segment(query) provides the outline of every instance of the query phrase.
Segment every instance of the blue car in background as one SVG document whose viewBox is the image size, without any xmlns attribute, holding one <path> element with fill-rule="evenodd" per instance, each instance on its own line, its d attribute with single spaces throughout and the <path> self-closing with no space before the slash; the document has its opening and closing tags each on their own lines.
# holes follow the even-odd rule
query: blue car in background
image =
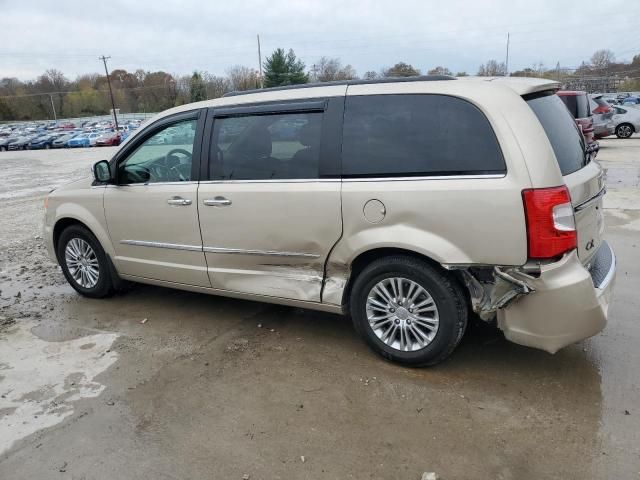
<svg viewBox="0 0 640 480">
<path fill-rule="evenodd" d="M 67 141 L 66 146 L 70 148 L 83 147 L 90 147 L 90 140 L 88 136 L 86 135 L 78 135 Z"/>
<path fill-rule="evenodd" d="M 640 105 L 640 97 L 628 96 L 630 97 L 627 97 L 623 100 L 622 105 L 627 106 Z"/>
</svg>

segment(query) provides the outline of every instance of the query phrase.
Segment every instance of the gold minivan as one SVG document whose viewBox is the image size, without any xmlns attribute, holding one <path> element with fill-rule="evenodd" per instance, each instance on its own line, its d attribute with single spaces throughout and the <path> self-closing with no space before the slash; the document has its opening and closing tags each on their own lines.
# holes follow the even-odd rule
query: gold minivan
<svg viewBox="0 0 640 480">
<path fill-rule="evenodd" d="M 601 166 L 585 153 L 584 139 L 561 100 L 555 94 L 557 82 L 528 78 L 482 78 L 418 77 L 377 81 L 352 81 L 251 91 L 173 108 L 154 117 L 123 143 L 112 159 L 94 164 L 94 176 L 61 187 L 49 194 L 44 224 L 48 248 L 74 289 L 87 297 L 104 297 L 118 290 L 125 280 L 351 315 L 356 329 L 377 354 L 408 365 L 433 365 L 445 359 L 460 342 L 471 314 L 496 323 L 510 341 L 552 352 L 599 332 L 605 325 L 615 274 L 615 256 L 603 237 L 602 197 L 606 193 Z"/>
</svg>

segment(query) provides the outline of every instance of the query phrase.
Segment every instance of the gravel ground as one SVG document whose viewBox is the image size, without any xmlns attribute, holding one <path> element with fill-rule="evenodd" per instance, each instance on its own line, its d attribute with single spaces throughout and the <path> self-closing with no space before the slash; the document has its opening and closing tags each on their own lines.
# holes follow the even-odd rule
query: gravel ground
<svg viewBox="0 0 640 480">
<path fill-rule="evenodd" d="M 640 478 L 640 365 L 638 320 L 640 276 L 640 138 L 603 140 L 599 159 L 608 170 L 609 192 L 605 202 L 609 239 L 618 255 L 619 273 L 609 324 L 604 333 L 552 355 L 507 343 L 498 331 L 483 325 L 473 326 L 451 359 L 435 369 L 407 369 L 380 360 L 361 343 L 346 319 L 333 315 L 144 286 L 106 300 L 81 299 L 65 282 L 59 268 L 47 259 L 40 236 L 43 195 L 55 185 L 87 173 L 93 161 L 111 156 L 113 148 L 0 153 L 0 478 L 172 479 L 185 478 L 263 479 L 284 478 L 389 478 L 420 479 L 424 472 L 435 472 L 443 479 Z"/>
</svg>

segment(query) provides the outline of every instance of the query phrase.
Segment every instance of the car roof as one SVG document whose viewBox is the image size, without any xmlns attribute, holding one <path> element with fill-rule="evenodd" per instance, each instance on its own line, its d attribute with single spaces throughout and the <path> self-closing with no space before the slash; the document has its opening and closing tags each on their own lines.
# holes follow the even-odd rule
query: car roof
<svg viewBox="0 0 640 480">
<path fill-rule="evenodd" d="M 416 86 L 422 83 L 428 91 L 427 85 L 448 83 L 465 84 L 479 83 L 492 84 L 499 88 L 508 88 L 520 96 L 545 91 L 557 91 L 560 87 L 560 83 L 552 80 L 528 77 L 481 77 L 471 76 L 461 77 L 439 76 L 422 76 L 420 77 L 392 78 L 372 80 L 356 80 L 296 85 L 283 87 L 269 88 L 232 93 L 223 97 L 182 105 L 162 112 L 146 121 L 144 125 L 152 123 L 158 119 L 173 114 L 185 112 L 203 108 L 238 105 L 243 104 L 290 99 L 317 98 L 336 96 L 343 96 L 348 86 L 353 85 L 366 86 L 408 83 Z"/>
</svg>

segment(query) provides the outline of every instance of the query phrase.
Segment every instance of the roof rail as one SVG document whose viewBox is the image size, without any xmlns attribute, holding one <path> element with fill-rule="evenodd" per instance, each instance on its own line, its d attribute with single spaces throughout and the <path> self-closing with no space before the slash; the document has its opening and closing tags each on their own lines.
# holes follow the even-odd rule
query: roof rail
<svg viewBox="0 0 640 480">
<path fill-rule="evenodd" d="M 397 77 L 375 79 L 365 80 L 367 79 L 350 80 L 346 80 L 326 82 L 310 83 L 283 86 L 260 89 L 256 89 L 241 91 L 234 91 L 225 93 L 222 97 L 227 97 L 243 95 L 262 92 L 299 89 L 318 87 L 342 85 L 359 85 L 366 84 L 389 83 L 432 81 L 456 80 L 456 77 L 445 75 L 427 75 L 425 76 Z"/>
</svg>

